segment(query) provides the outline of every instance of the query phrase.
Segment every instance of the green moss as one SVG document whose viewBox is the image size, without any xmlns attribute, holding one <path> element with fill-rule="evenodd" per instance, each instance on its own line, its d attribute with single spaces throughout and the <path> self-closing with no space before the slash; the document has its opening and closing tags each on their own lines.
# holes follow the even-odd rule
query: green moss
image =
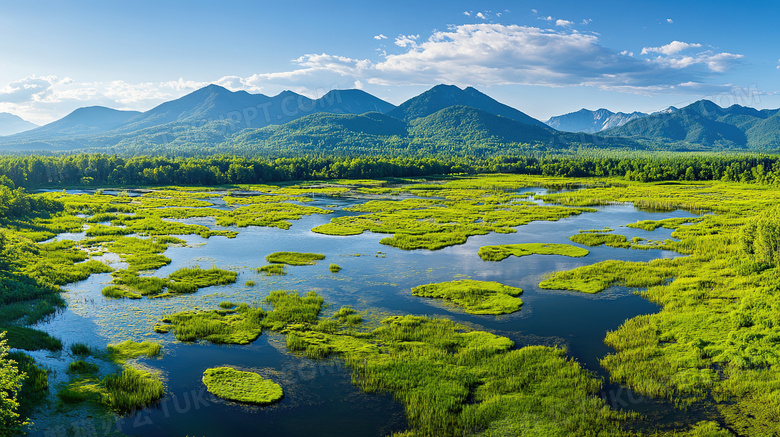
<svg viewBox="0 0 780 437">
<path fill-rule="evenodd" d="M 281 264 L 285 264 L 294 266 L 311 265 L 315 264 L 317 261 L 325 259 L 324 254 L 291 252 L 276 252 L 266 256 L 266 261 L 270 263 Z"/>
<path fill-rule="evenodd" d="M 573 257 L 585 257 L 589 252 L 588 250 L 565 244 L 523 243 L 525 244 L 514 244 L 504 245 L 484 246 L 479 249 L 479 256 L 486 261 L 501 261 L 513 255 L 519 257 L 536 254 L 545 255 L 557 255 Z"/>
<path fill-rule="evenodd" d="M 522 289 L 508 286 L 495 282 L 464 279 L 455 281 L 430 284 L 412 288 L 412 294 L 424 297 L 443 299 L 463 308 L 469 314 L 490 314 L 497 315 L 510 313 L 521 310 L 522 300 L 516 297 L 522 293 Z"/>
<path fill-rule="evenodd" d="M 333 273 L 338 273 L 341 269 L 341 267 L 339 265 L 331 263 L 329 266 L 329 270 Z"/>
<path fill-rule="evenodd" d="M 282 399 L 284 395 L 281 386 L 255 373 L 240 371 L 227 367 L 208 368 L 204 373 L 202 379 L 209 392 L 221 398 L 239 402 L 264 405 L 273 403 Z"/>
<path fill-rule="evenodd" d="M 273 275 L 286 275 L 285 265 L 279 264 L 272 264 L 270 265 L 263 266 L 257 269 L 259 273 L 260 272 L 270 276 Z"/>
</svg>

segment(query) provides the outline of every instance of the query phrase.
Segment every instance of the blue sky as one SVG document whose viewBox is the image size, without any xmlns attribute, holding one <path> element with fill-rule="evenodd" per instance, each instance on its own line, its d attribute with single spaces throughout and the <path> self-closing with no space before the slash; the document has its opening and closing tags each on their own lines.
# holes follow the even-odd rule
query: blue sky
<svg viewBox="0 0 780 437">
<path fill-rule="evenodd" d="M 334 88 L 359 88 L 397 104 L 440 82 L 474 87 L 541 120 L 583 108 L 649 112 L 708 98 L 722 105 L 739 104 L 764 108 L 780 108 L 780 50 L 777 20 L 780 16 L 780 3 L 773 1 L 732 2 L 718 1 L 547 1 L 426 1 L 360 2 L 329 1 L 267 2 L 143 1 L 5 2 L 0 9 L 0 111 L 14 113 L 39 124 L 55 120 L 81 106 L 102 105 L 120 109 L 145 110 L 211 83 L 271 95 L 286 89 L 317 97 Z"/>
</svg>

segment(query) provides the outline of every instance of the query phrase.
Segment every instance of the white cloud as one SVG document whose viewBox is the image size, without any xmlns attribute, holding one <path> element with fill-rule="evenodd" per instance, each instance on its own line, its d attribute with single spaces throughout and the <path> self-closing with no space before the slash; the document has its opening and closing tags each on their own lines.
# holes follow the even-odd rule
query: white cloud
<svg viewBox="0 0 780 437">
<path fill-rule="evenodd" d="M 666 19 L 667 23 L 671 23 L 670 24 L 674 22 L 673 19 L 669 18 Z"/>
<path fill-rule="evenodd" d="M 538 14 L 538 13 L 537 9 L 531 9 L 531 12 L 534 14 Z"/>
<path fill-rule="evenodd" d="M 225 76 L 212 82 L 227 88 L 271 95 L 286 88 L 307 95 L 321 95 L 321 89 L 401 85 L 429 86 L 441 83 L 482 87 L 500 85 L 524 85 L 553 87 L 586 86 L 628 93 L 650 94 L 719 87 L 706 81 L 715 72 L 725 71 L 744 56 L 738 54 L 701 51 L 703 45 L 675 41 L 662 47 L 645 47 L 642 58 L 629 51 L 618 52 L 603 46 L 597 34 L 576 32 L 567 28 L 549 29 L 527 26 L 478 23 L 450 27 L 422 39 L 419 35 L 400 35 L 394 39 L 393 52 L 376 54 L 376 59 L 362 59 L 325 53 L 304 55 L 292 61 L 295 67 L 285 71 L 263 72 L 247 76 Z M 95 83 L 80 83 L 67 78 L 29 76 L 0 88 L 0 110 L 16 113 L 35 122 L 47 122 L 62 116 L 80 106 L 101 105 L 122 109 L 146 110 L 164 101 L 174 99 L 201 87 L 207 83 L 180 79 L 166 82 L 130 83 L 119 81 Z"/>
<path fill-rule="evenodd" d="M 419 35 L 399 35 L 395 40 L 396 45 L 403 48 L 416 46 L 416 41 L 419 37 Z"/>
<path fill-rule="evenodd" d="M 479 12 L 476 14 L 476 18 L 477 17 L 484 20 L 487 19 L 487 16 L 481 12 Z"/>
<path fill-rule="evenodd" d="M 462 13 L 466 16 L 471 16 L 471 13 L 469 11 L 465 11 Z"/>
<path fill-rule="evenodd" d="M 376 40 L 381 40 L 388 39 L 386 38 L 388 37 L 383 34 L 379 34 L 372 37 Z"/>
<path fill-rule="evenodd" d="M 718 53 L 708 50 L 682 55 L 681 52 L 693 49 L 703 48 L 702 44 L 696 43 L 688 43 L 675 40 L 668 44 L 658 47 L 644 47 L 641 52 L 642 56 L 657 52 L 659 56 L 653 59 L 654 62 L 666 65 L 672 68 L 678 69 L 687 68 L 699 64 L 706 65 L 711 71 L 718 72 L 722 72 L 726 71 L 736 62 L 744 57 L 744 55 L 728 53 L 729 52 Z"/>
<path fill-rule="evenodd" d="M 568 27 L 573 25 L 574 23 L 571 21 L 561 19 L 557 19 L 555 25 L 561 27 Z"/>
<path fill-rule="evenodd" d="M 778 63 L 779 65 L 775 68 L 780 69 L 780 60 L 779 58 Z"/>
<path fill-rule="evenodd" d="M 581 23 L 584 25 L 586 25 L 592 22 L 594 20 L 590 19 L 583 19 Z"/>
<path fill-rule="evenodd" d="M 668 44 L 660 47 L 644 47 L 641 52 L 641 54 L 660 53 L 666 55 L 672 55 L 691 48 L 699 48 L 703 45 L 696 43 L 687 43 L 675 40 Z"/>
</svg>

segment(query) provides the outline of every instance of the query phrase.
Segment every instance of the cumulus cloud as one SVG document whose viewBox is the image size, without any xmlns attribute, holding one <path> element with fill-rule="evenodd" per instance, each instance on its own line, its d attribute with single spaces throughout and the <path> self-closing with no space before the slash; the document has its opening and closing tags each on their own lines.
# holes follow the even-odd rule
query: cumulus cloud
<svg viewBox="0 0 780 437">
<path fill-rule="evenodd" d="M 479 12 L 476 14 L 476 18 L 477 17 L 484 20 L 487 19 L 487 16 L 481 12 Z"/>
<path fill-rule="evenodd" d="M 376 40 L 381 40 L 388 39 L 386 38 L 388 37 L 383 34 L 379 34 L 372 37 Z"/>
<path fill-rule="evenodd" d="M 672 55 L 680 52 L 687 49 L 694 48 L 699 48 L 703 46 L 697 43 L 687 43 L 675 40 L 670 43 L 660 47 L 644 47 L 641 52 L 643 55 L 651 53 L 660 53 L 666 55 Z"/>
<path fill-rule="evenodd" d="M 564 27 L 568 27 L 573 25 L 574 23 L 571 21 L 561 19 L 557 19 L 555 23 L 557 25 L 555 26 Z"/>
<path fill-rule="evenodd" d="M 702 48 L 702 44 L 696 43 L 688 43 L 675 40 L 668 44 L 658 47 L 644 47 L 641 52 L 642 55 L 646 55 L 656 53 L 660 55 L 652 60 L 653 62 L 665 65 L 671 68 L 680 69 L 691 67 L 698 64 L 705 65 L 710 70 L 714 72 L 724 72 L 745 56 L 738 54 L 734 54 L 726 52 L 716 53 L 711 50 L 699 51 L 693 54 L 690 50 Z M 687 54 L 682 54 L 682 52 L 687 52 Z"/>
<path fill-rule="evenodd" d="M 288 89 L 310 96 L 323 94 L 320 89 L 401 85 L 430 86 L 439 83 L 480 86 L 523 85 L 556 87 L 587 86 L 622 92 L 650 94 L 717 87 L 709 82 L 714 74 L 725 71 L 742 58 L 740 54 L 702 50 L 702 44 L 675 41 L 659 47 L 644 47 L 639 57 L 629 50 L 619 52 L 603 46 L 597 34 L 580 32 L 563 26 L 552 29 L 529 26 L 493 24 L 481 22 L 450 27 L 422 38 L 418 35 L 398 35 L 390 52 L 381 52 L 373 59 L 363 59 L 326 53 L 305 54 L 292 61 L 295 67 L 286 71 L 262 72 L 248 76 L 226 76 L 212 81 L 231 90 L 270 94 Z M 121 109 L 146 110 L 159 103 L 176 98 L 208 84 L 181 78 L 170 82 L 129 83 L 118 81 L 99 83 L 77 83 L 69 79 L 32 76 L 11 83 L 0 89 L 0 110 L 22 114 L 26 111 L 34 122 L 55 114 L 61 116 L 77 107 L 95 103 Z"/>
</svg>

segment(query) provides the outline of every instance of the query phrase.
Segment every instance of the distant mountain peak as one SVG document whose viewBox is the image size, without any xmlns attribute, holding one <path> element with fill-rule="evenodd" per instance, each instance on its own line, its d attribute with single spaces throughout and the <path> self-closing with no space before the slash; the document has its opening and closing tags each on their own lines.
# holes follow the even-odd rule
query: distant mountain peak
<svg viewBox="0 0 780 437">
<path fill-rule="evenodd" d="M 626 113 L 621 112 L 615 113 L 605 108 L 601 108 L 594 111 L 583 108 L 581 110 L 559 116 L 552 117 L 546 121 L 546 124 L 558 130 L 570 132 L 576 132 L 595 133 L 604 130 L 624 125 L 630 121 L 648 115 L 640 112 Z"/>
<path fill-rule="evenodd" d="M 439 84 L 419 95 L 406 101 L 387 114 L 405 121 L 409 121 L 427 116 L 449 107 L 457 105 L 468 106 L 491 114 L 505 117 L 526 124 L 534 125 L 546 129 L 550 129 L 547 125 L 525 114 L 518 110 L 501 103 L 471 87 L 461 89 L 454 85 Z"/>
<path fill-rule="evenodd" d="M 12 135 L 39 127 L 37 125 L 25 120 L 18 116 L 10 113 L 0 112 L 0 136 Z"/>
</svg>

